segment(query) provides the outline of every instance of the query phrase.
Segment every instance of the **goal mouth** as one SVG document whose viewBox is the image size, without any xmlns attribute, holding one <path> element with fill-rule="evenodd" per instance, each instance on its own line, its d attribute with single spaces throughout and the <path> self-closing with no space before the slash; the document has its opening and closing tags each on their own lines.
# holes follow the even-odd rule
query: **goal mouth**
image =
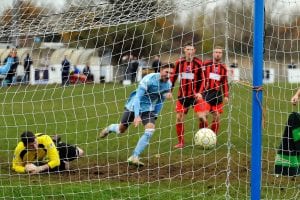
<svg viewBox="0 0 300 200">
<path fill-rule="evenodd" d="M 260 13 L 255 6 L 263 1 L 203 0 L 121 0 L 60 0 L 52 1 L 30 0 L 2 0 L 0 8 L 0 101 L 1 105 L 0 118 L 0 155 L 1 193 L 4 199 L 42 197 L 74 199 L 189 199 L 238 198 L 247 199 L 253 195 L 253 186 L 261 185 L 255 193 L 261 198 L 275 198 L 285 199 L 294 198 L 298 191 L 295 177 L 299 175 L 299 160 L 296 148 L 299 142 L 297 122 L 299 109 L 298 99 L 293 100 L 300 83 L 299 38 L 299 10 L 300 0 L 265 1 Z M 36 151 L 21 145 L 21 134 L 27 131 L 44 136 L 37 143 Z M 215 132 L 199 134 L 204 127 Z M 161 70 L 165 64 L 169 66 L 168 71 Z M 256 21 L 259 13 L 265 19 Z M 261 28 L 261 34 L 257 34 L 257 26 Z M 169 81 L 162 81 L 164 77 L 169 77 Z M 60 135 L 60 141 L 52 138 Z M 56 146 L 63 146 L 64 152 Z"/>
</svg>

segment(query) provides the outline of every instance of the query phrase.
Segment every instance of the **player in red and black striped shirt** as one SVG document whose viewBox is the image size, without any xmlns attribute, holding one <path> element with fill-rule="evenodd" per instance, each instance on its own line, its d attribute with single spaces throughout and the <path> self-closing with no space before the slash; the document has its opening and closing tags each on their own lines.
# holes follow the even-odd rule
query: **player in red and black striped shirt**
<svg viewBox="0 0 300 200">
<path fill-rule="evenodd" d="M 201 100 L 203 101 L 201 92 L 204 88 L 204 74 L 202 70 L 202 61 L 194 56 L 196 51 L 195 47 L 191 44 L 187 44 L 184 48 L 185 57 L 178 59 L 175 64 L 175 68 L 173 76 L 170 79 L 172 83 L 173 88 L 178 77 L 180 78 L 180 86 L 178 90 L 178 99 L 176 103 L 176 130 L 178 139 L 178 143 L 175 148 L 184 148 L 184 117 L 187 113 L 190 106 L 193 106 L 196 113 L 200 113 L 199 104 Z"/>
<path fill-rule="evenodd" d="M 202 115 L 200 119 L 204 119 L 201 124 L 199 128 L 203 128 L 208 126 L 207 117 L 208 113 L 211 112 L 213 117 L 211 127 L 212 130 L 217 134 L 220 124 L 220 114 L 223 113 L 223 100 L 226 104 L 228 101 L 228 94 L 229 90 L 227 74 L 227 69 L 226 65 L 222 61 L 222 55 L 223 51 L 222 47 L 216 46 L 213 51 L 213 60 L 208 60 L 203 63 L 205 67 L 205 79 L 203 96 L 205 103 L 201 105 Z"/>
</svg>

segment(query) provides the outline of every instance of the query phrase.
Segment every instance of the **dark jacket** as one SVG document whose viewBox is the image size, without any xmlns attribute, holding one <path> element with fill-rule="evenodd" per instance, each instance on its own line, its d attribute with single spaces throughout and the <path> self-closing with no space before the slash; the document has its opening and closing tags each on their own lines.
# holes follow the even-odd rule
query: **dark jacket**
<svg viewBox="0 0 300 200">
<path fill-rule="evenodd" d="M 24 69 L 25 71 L 29 71 L 30 70 L 30 66 L 34 63 L 33 62 L 30 56 L 26 56 L 26 58 L 24 60 Z"/>
</svg>

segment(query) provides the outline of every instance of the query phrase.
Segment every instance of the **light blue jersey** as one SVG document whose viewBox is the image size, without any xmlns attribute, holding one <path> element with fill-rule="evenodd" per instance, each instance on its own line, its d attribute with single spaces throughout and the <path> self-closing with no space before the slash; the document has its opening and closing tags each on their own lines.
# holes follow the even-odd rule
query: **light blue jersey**
<svg viewBox="0 0 300 200">
<path fill-rule="evenodd" d="M 129 98 L 125 106 L 128 110 L 133 112 L 135 113 L 135 117 L 139 116 L 142 112 L 152 111 L 156 114 L 157 114 L 161 111 L 163 103 L 165 99 L 165 94 L 169 92 L 170 92 L 171 88 L 172 85 L 170 81 L 165 82 L 161 82 L 160 79 L 160 73 L 153 73 L 146 75 L 140 82 L 138 87 L 135 91 L 131 93 Z"/>
<path fill-rule="evenodd" d="M 7 74 L 9 71 L 14 61 L 14 58 L 10 57 L 8 57 L 6 64 L 2 66 L 0 66 L 0 74 Z"/>
</svg>

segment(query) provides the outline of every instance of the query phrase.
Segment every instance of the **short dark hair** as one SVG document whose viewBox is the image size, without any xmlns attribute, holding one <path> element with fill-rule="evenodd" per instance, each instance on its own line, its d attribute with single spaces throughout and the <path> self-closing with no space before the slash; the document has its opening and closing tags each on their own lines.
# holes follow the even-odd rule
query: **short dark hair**
<svg viewBox="0 0 300 200">
<path fill-rule="evenodd" d="M 194 43 L 192 42 L 186 42 L 185 44 L 184 42 L 184 47 L 189 46 L 194 46 Z"/>
<path fill-rule="evenodd" d="M 36 137 L 35 136 L 31 131 L 24 131 L 21 135 L 21 140 L 26 147 L 28 143 L 30 143 L 34 142 Z"/>
<path fill-rule="evenodd" d="M 169 68 L 174 68 L 174 64 L 172 63 L 167 63 L 163 64 L 160 68 L 160 69 Z"/>
<path fill-rule="evenodd" d="M 217 45 L 214 47 L 214 51 L 215 49 L 219 49 L 223 50 L 223 47 L 219 45 Z"/>
</svg>

